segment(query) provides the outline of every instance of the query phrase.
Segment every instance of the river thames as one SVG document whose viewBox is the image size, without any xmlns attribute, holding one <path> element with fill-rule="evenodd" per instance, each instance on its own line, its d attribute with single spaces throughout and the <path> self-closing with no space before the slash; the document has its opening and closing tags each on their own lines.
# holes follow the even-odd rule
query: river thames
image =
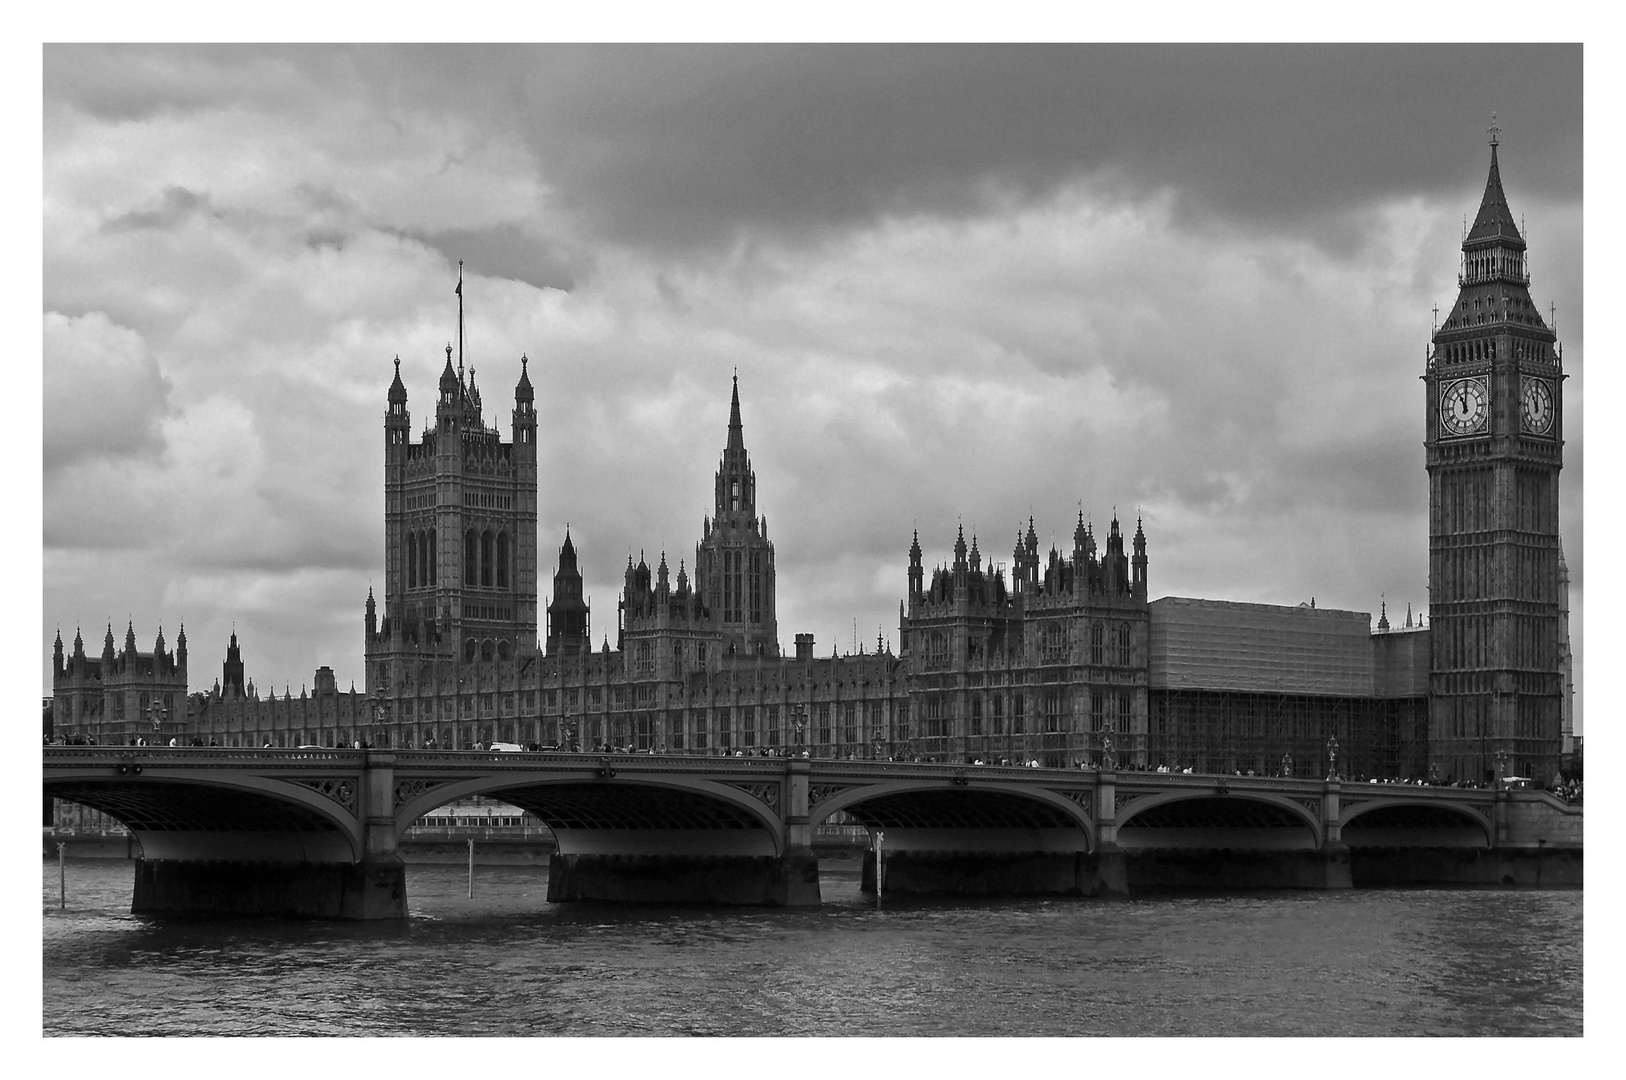
<svg viewBox="0 0 1626 1080">
<path fill-rule="evenodd" d="M 1582 1034 L 1582 891 L 1449 888 L 1260 893 L 1122 900 L 889 901 L 878 911 L 849 870 L 824 873 L 822 909 L 636 909 L 547 904 L 545 865 L 477 866 L 472 901 L 465 866 L 409 865 L 409 920 L 386 924 L 239 920 L 211 922 L 131 916 L 132 864 L 115 858 L 67 861 L 67 910 L 58 910 L 58 864 L 47 858 L 43 876 L 43 1031 L 45 1035 L 958 1036 L 1387 1035 L 1578 1035 Z"/>
</svg>

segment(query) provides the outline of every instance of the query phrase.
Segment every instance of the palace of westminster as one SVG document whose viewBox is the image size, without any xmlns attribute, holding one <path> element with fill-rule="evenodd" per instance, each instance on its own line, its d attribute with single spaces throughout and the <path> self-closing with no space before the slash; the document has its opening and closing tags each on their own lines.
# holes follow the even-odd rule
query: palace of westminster
<svg viewBox="0 0 1626 1080">
<path fill-rule="evenodd" d="M 872 652 L 816 657 L 812 635 L 795 634 L 793 654 L 780 649 L 774 558 L 745 441 L 736 376 L 714 497 L 690 566 L 627 561 L 614 636 L 595 650 L 576 549 L 566 528 L 539 624 L 537 411 L 524 356 L 507 433 L 486 423 L 479 390 L 447 348 L 431 425 L 414 435 L 398 358 L 384 416 L 385 561 L 382 603 L 369 591 L 365 604 L 365 691 L 340 691 L 324 666 L 309 693 L 261 696 L 246 677 L 235 632 L 214 688 L 189 694 L 186 635 L 140 652 L 131 626 L 117 652 L 111 626 L 98 655 L 56 639 L 50 724 L 62 738 L 235 746 L 353 745 L 471 750 L 492 744 L 704 754 L 789 754 L 1156 768 L 1484 780 L 1497 772 L 1549 779 L 1567 747 L 1571 698 L 1567 584 L 1557 530 L 1564 374 L 1557 340 L 1529 296 L 1525 245 L 1501 189 L 1494 128 L 1483 203 L 1463 242 L 1458 300 L 1433 335 L 1425 367 L 1430 623 L 1395 627 L 1366 613 L 1148 596 L 1148 540 L 1138 520 L 1131 536 L 1114 516 L 1100 544 L 1080 513 L 1070 550 L 1040 552 L 1033 520 L 1015 542 L 1009 579 L 959 533 L 951 561 L 926 573 L 918 533 L 910 545 L 896 654 L 880 640 Z"/>
</svg>

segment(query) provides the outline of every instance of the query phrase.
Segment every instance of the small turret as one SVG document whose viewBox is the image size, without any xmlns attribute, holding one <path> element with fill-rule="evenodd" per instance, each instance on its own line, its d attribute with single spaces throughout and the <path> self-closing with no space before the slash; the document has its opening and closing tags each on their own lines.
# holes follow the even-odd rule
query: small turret
<svg viewBox="0 0 1626 1080">
<path fill-rule="evenodd" d="M 64 645 L 58 628 L 55 638 L 53 654 L 53 672 L 55 678 L 61 678 L 65 671 L 65 662 Z"/>
<path fill-rule="evenodd" d="M 1026 580 L 1025 568 L 1026 562 L 1025 549 L 1021 530 L 1019 525 L 1015 544 L 1013 549 L 1012 572 L 1012 584 L 1013 594 L 1019 596 L 1023 593 Z"/>
<path fill-rule="evenodd" d="M 908 572 L 909 596 L 911 601 L 917 600 L 923 592 L 923 581 L 922 552 L 918 540 L 918 530 L 915 530 L 909 552 L 909 567 Z"/>
<path fill-rule="evenodd" d="M 1146 542 L 1141 516 L 1137 514 L 1137 529 L 1132 542 L 1132 576 L 1131 585 L 1132 591 L 1137 597 L 1144 598 L 1147 590 L 1147 565 Z"/>
<path fill-rule="evenodd" d="M 458 403 L 460 395 L 461 385 L 457 373 L 452 364 L 452 347 L 449 342 L 446 347 L 446 363 L 439 381 L 439 405 L 444 406 L 451 406 Z"/>
<path fill-rule="evenodd" d="M 398 355 L 394 359 L 394 377 L 387 394 L 387 400 L 391 407 L 390 412 L 394 414 L 398 405 L 403 410 L 407 403 L 407 392 L 400 375 L 400 359 Z"/>
<path fill-rule="evenodd" d="M 515 390 L 515 403 L 528 404 L 534 403 L 534 392 L 532 384 L 528 376 L 528 355 L 522 354 L 522 372 Z"/>
</svg>

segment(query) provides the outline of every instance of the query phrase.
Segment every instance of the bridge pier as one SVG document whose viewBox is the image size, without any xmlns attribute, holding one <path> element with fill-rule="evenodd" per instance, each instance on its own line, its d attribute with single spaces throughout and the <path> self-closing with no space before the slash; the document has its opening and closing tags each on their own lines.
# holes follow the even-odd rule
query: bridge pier
<svg viewBox="0 0 1626 1080">
<path fill-rule="evenodd" d="M 784 907 L 816 905 L 820 902 L 817 859 L 810 852 L 777 856 L 624 853 L 620 854 L 556 853 L 550 858 L 547 900 L 552 903 L 586 901 L 651 904 L 687 904 Z"/>
<path fill-rule="evenodd" d="M 1324 879 L 1320 887 L 1327 889 L 1348 889 L 1353 887 L 1349 848 L 1343 843 L 1341 835 L 1341 783 L 1330 776 L 1323 787 L 1322 809 L 1323 839 L 1320 850 Z"/>
<path fill-rule="evenodd" d="M 132 914 L 285 916 L 363 920 L 406 918 L 405 866 L 399 858 L 347 863 L 297 863 L 198 861 L 175 859 L 136 860 Z"/>
</svg>

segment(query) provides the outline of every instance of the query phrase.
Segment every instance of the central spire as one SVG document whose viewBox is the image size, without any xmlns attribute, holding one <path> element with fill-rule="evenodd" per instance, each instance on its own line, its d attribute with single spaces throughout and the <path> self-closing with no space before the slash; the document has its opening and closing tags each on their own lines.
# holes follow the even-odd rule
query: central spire
<svg viewBox="0 0 1626 1080">
<path fill-rule="evenodd" d="M 1477 216 L 1465 242 L 1465 246 L 1492 240 L 1504 241 L 1522 250 L 1525 244 L 1515 223 L 1500 180 L 1497 152 L 1499 131 L 1493 113 L 1493 122 L 1490 131 L 1491 160 L 1485 189 Z"/>
<path fill-rule="evenodd" d="M 737 368 L 733 377 L 733 383 L 727 448 L 731 451 L 743 450 L 743 427 L 741 418 L 738 388 Z"/>
</svg>

